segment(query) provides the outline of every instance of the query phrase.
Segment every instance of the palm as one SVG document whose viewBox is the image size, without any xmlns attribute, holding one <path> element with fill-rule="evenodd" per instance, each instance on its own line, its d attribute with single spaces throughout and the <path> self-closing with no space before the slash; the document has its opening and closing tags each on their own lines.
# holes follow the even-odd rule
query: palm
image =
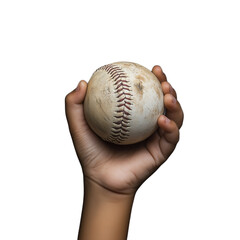
<svg viewBox="0 0 240 240">
<path fill-rule="evenodd" d="M 79 158 L 83 169 L 84 175 L 107 189 L 117 192 L 127 193 L 135 190 L 140 186 L 142 182 L 150 176 L 165 160 L 162 152 L 160 146 L 162 139 L 158 131 L 146 141 L 138 144 L 122 146 L 119 146 L 102 141 L 92 132 L 85 121 L 84 127 L 85 126 L 84 146 L 79 142 L 75 142 L 76 149 L 79 154 Z M 81 111 L 83 111 L 83 106 L 81 106 Z"/>
</svg>

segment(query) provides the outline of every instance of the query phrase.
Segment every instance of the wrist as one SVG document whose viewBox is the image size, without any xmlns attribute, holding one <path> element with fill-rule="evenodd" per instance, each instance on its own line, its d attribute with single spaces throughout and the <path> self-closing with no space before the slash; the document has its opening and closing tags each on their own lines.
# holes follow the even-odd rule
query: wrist
<svg viewBox="0 0 240 240">
<path fill-rule="evenodd" d="M 113 239 L 118 240 L 122 240 L 127 238 L 128 229 L 132 206 L 135 194 L 122 194 L 113 192 L 101 186 L 97 183 L 90 179 L 84 176 L 84 198 L 82 214 L 79 235 L 79 240 L 86 239 L 93 240 L 98 239 L 111 240 Z"/>
<path fill-rule="evenodd" d="M 86 198 L 88 194 L 89 195 L 94 196 L 95 199 L 100 201 L 104 201 L 108 202 L 108 201 L 117 203 L 122 201 L 127 202 L 127 201 L 131 202 L 133 201 L 135 196 L 135 192 L 133 193 L 120 193 L 112 191 L 102 186 L 93 180 L 85 176 L 84 177 L 84 195 Z"/>
</svg>

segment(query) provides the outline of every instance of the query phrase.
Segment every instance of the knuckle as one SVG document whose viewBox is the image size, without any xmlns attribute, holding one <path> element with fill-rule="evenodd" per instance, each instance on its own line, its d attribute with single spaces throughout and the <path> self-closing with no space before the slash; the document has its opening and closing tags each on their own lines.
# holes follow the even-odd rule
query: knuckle
<svg viewBox="0 0 240 240">
<path fill-rule="evenodd" d="M 179 141 L 180 137 L 180 132 L 176 122 L 174 121 L 172 121 L 173 127 L 172 125 L 174 134 L 175 143 L 176 145 Z"/>
<path fill-rule="evenodd" d="M 176 138 L 176 143 L 178 143 L 180 139 L 180 133 L 181 132 L 177 131 Z"/>
<path fill-rule="evenodd" d="M 65 96 L 65 104 L 71 104 L 72 100 L 72 95 L 73 94 L 69 93 Z"/>
</svg>

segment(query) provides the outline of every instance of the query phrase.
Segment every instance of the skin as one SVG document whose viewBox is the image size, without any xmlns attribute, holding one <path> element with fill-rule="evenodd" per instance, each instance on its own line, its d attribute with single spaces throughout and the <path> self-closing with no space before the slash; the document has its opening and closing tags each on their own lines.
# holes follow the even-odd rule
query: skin
<svg viewBox="0 0 240 240">
<path fill-rule="evenodd" d="M 159 116 L 158 121 L 159 129 L 148 139 L 138 144 L 123 146 L 119 146 L 105 142 L 95 135 L 88 126 L 85 120 L 83 110 L 83 104 L 87 88 L 87 83 L 81 80 L 76 89 L 69 93 L 66 97 L 65 102 L 67 119 L 74 146 L 83 171 L 84 181 L 84 197 L 81 220 L 78 239 L 81 240 L 120 240 L 127 239 L 127 235 L 132 206 L 136 192 L 143 182 L 157 170 L 168 158 L 174 150 L 179 140 L 179 131 L 183 122 L 183 112 L 180 104 L 177 99 L 177 94 L 173 87 L 168 83 L 167 79 L 160 66 L 154 66 L 152 71 L 160 81 L 164 95 L 164 103 L 166 110 L 166 115 Z"/>
</svg>

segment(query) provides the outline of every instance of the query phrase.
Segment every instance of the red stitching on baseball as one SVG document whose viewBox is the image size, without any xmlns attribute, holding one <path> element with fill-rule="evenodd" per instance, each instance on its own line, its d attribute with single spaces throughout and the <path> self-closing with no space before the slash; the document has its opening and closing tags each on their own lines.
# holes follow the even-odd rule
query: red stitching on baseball
<svg viewBox="0 0 240 240">
<path fill-rule="evenodd" d="M 123 90 L 128 90 L 129 92 L 129 89 L 124 87 L 118 89 L 116 89 L 118 90 L 114 92 L 116 93 Z M 124 92 L 124 94 L 125 94 L 125 93 Z"/>
<path fill-rule="evenodd" d="M 129 107 L 133 104 L 131 103 L 132 99 L 131 88 L 127 79 L 127 75 L 126 74 L 119 66 L 112 64 L 110 64 L 103 66 L 96 70 L 103 70 L 107 72 L 110 76 L 113 81 L 113 85 L 115 86 L 115 91 L 114 91 L 117 95 L 117 106 L 118 110 L 116 110 L 116 114 L 114 117 L 116 121 L 113 121 L 114 125 L 111 130 L 110 137 L 106 140 L 110 140 L 111 142 L 120 143 L 127 139 L 129 136 L 130 131 L 129 130 L 131 118 L 130 119 L 131 113 L 131 107 Z"/>
<path fill-rule="evenodd" d="M 116 85 L 120 82 L 127 83 L 128 83 L 128 81 L 120 79 L 120 80 L 117 81 L 113 84 Z"/>
</svg>

